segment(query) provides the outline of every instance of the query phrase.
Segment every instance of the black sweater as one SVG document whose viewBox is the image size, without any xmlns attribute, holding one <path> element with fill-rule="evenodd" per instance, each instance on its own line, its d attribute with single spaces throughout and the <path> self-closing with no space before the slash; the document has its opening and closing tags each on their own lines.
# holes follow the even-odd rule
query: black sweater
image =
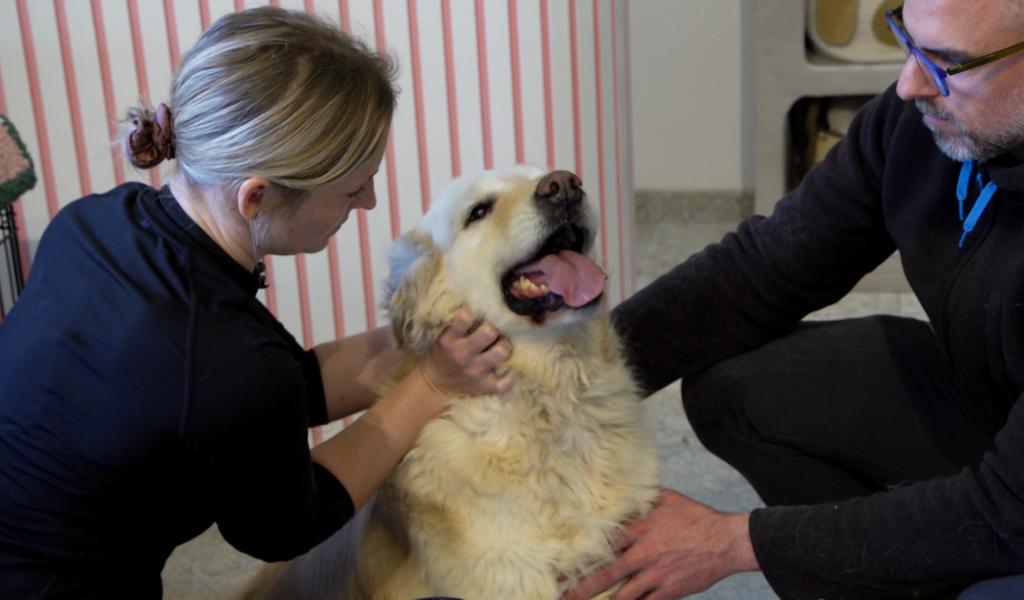
<svg viewBox="0 0 1024 600">
<path fill-rule="evenodd" d="M 1019 402 L 1024 382 L 1024 147 L 988 162 L 987 171 L 1000 190 L 961 249 L 955 190 L 961 165 L 940 153 L 914 105 L 900 100 L 892 87 L 867 105 L 855 119 L 846 138 L 767 217 L 753 216 L 720 242 L 695 255 L 622 304 L 612 315 L 642 384 L 651 391 L 790 331 L 806 314 L 841 299 L 859 280 L 898 248 L 908 280 L 927 313 L 947 357 L 962 400 L 988 407 L 981 425 L 994 433 L 993 445 L 980 462 L 954 476 L 905 486 L 867 497 L 830 505 L 768 508 L 754 511 L 749 525 L 755 552 L 770 584 L 784 598 L 833 598 L 846 591 L 964 578 L 976 578 L 1024 571 L 1024 402 Z M 948 444 L 961 443 L 952 431 Z"/>
<path fill-rule="evenodd" d="M 166 188 L 160 191 L 138 184 L 125 184 L 107 193 L 83 198 L 62 209 L 43 234 L 26 290 L 0 329 L 0 597 L 160 597 L 160 569 L 173 549 L 216 522 L 225 538 L 239 550 L 266 560 L 289 558 L 307 550 L 341 526 L 352 514 L 351 498 L 335 478 L 309 458 L 307 427 L 326 421 L 326 406 L 318 362 L 312 351 L 303 350 L 256 298 L 257 281 L 189 219 Z"/>
</svg>

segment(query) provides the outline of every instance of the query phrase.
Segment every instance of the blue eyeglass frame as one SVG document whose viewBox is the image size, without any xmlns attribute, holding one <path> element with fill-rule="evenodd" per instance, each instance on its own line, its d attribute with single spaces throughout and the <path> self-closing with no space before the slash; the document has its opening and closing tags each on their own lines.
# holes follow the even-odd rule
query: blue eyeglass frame
<svg viewBox="0 0 1024 600">
<path fill-rule="evenodd" d="M 940 92 L 944 96 L 949 96 L 949 88 L 945 80 L 949 76 L 981 66 L 1024 50 L 1024 41 L 964 62 L 955 63 L 944 69 L 935 64 L 913 41 L 903 25 L 902 13 L 903 7 L 899 6 L 885 14 L 887 24 L 908 57 L 913 55 L 919 64 L 931 78 Z"/>
</svg>

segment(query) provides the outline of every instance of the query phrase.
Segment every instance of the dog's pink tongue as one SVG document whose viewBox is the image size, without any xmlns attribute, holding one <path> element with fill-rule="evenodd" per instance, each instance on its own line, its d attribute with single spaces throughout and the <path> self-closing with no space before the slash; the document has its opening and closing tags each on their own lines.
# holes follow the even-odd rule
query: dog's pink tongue
<svg viewBox="0 0 1024 600">
<path fill-rule="evenodd" d="M 575 252 L 565 250 L 556 254 L 549 255 L 521 270 L 524 271 L 542 271 L 549 290 L 560 295 L 566 304 L 574 308 L 584 306 L 602 293 L 607 277 L 604 271 L 596 264 L 584 256 Z"/>
</svg>

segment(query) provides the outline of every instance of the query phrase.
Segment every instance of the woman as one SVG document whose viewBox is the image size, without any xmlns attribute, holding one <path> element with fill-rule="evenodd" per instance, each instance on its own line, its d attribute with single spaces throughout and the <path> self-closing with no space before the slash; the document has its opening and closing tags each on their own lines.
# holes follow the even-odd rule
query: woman
<svg viewBox="0 0 1024 600">
<path fill-rule="evenodd" d="M 462 311 L 425 360 L 374 403 L 373 392 L 396 364 L 397 354 L 384 328 L 304 351 L 256 298 L 264 255 L 320 251 L 354 208 L 374 208 L 373 178 L 380 164 L 395 101 L 392 64 L 328 24 L 308 15 L 266 7 L 229 15 L 216 22 L 184 58 L 173 85 L 170 107 L 136 112 L 126 146 L 132 161 L 146 169 L 173 157 L 177 164 L 168 186 L 159 191 L 134 182 L 69 204 L 43 234 L 26 291 L 0 330 L 0 597 L 160 597 L 162 565 L 173 549 L 215 523 L 237 549 L 266 560 L 287 559 L 305 551 L 339 528 L 369 497 L 415 439 L 420 429 L 458 394 L 501 393 L 510 383 L 493 372 L 510 351 L 490 324 L 474 328 L 474 315 Z M 307 428 L 368 408 L 364 417 L 310 452 Z"/>
</svg>

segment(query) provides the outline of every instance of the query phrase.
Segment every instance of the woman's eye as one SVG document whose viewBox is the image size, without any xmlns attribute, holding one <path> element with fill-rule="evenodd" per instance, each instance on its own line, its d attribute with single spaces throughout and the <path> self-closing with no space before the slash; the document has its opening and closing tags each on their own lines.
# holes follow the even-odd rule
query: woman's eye
<svg viewBox="0 0 1024 600">
<path fill-rule="evenodd" d="M 361 194 L 365 191 L 366 187 L 365 185 L 352 192 L 347 194 L 348 197 L 353 198 Z"/>
<path fill-rule="evenodd" d="M 464 225 L 467 226 L 475 221 L 482 219 L 488 215 L 492 208 L 494 203 L 494 199 L 489 199 L 472 207 L 467 216 Z"/>
</svg>

